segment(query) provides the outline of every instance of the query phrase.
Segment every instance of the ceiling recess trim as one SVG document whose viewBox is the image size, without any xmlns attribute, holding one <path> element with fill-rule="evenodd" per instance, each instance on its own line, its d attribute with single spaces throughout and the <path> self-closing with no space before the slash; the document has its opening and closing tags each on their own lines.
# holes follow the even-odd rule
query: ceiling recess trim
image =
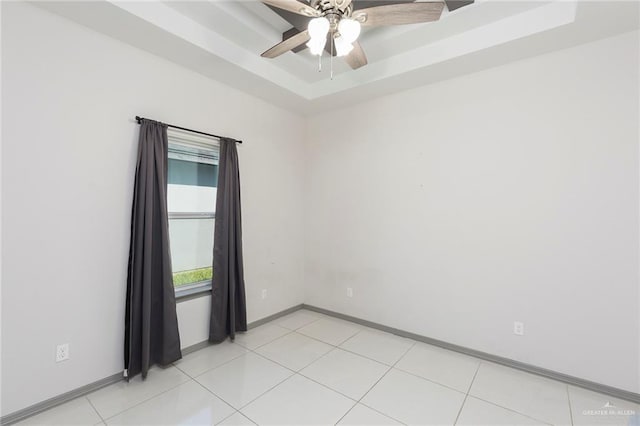
<svg viewBox="0 0 640 426">
<path fill-rule="evenodd" d="M 314 82 L 305 81 L 275 65 L 273 61 L 262 58 L 254 52 L 245 49 L 212 30 L 191 20 L 163 3 L 155 2 L 111 2 L 112 4 L 137 17 L 164 30 L 201 49 L 297 95 L 307 100 L 312 100 L 354 88 L 361 85 L 379 81 L 440 63 L 572 23 L 575 19 L 577 3 L 573 1 L 558 1 L 543 5 L 516 15 L 510 16 L 480 27 L 423 45 L 417 48 L 380 60 L 358 70 L 339 74 L 332 79 L 327 78 Z"/>
<path fill-rule="evenodd" d="M 432 23 L 368 29 L 361 34 L 363 47 L 367 50 L 369 65 L 353 71 L 340 61 L 334 61 L 334 79 L 328 78 L 329 59 L 324 57 L 323 72 L 318 73 L 318 59 L 303 51 L 298 54 L 288 52 L 273 60 L 260 57 L 261 51 L 281 41 L 281 34 L 291 25 L 258 0 L 214 0 L 151 2 L 97 0 L 92 2 L 36 1 L 32 3 L 97 31 L 271 103 L 301 114 L 319 112 L 478 71 L 495 66 L 640 28 L 640 4 L 635 2 L 556 0 L 516 1 L 477 0 L 472 4 L 444 14 L 440 20 Z"/>
</svg>

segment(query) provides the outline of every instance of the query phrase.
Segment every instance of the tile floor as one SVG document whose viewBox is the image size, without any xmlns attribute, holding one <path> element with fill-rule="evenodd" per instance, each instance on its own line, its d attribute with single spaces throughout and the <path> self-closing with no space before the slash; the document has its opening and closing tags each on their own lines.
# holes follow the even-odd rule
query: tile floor
<svg viewBox="0 0 640 426">
<path fill-rule="evenodd" d="M 640 425 L 640 406 L 554 381 L 309 311 L 301 310 L 237 337 L 235 343 L 227 342 L 191 353 L 169 368 L 154 368 L 143 383 L 138 376 L 129 383 L 120 382 L 25 420 L 23 425 L 253 425 L 396 425 L 400 424 L 431 425 L 522 425 L 543 424 L 566 425 Z"/>
</svg>

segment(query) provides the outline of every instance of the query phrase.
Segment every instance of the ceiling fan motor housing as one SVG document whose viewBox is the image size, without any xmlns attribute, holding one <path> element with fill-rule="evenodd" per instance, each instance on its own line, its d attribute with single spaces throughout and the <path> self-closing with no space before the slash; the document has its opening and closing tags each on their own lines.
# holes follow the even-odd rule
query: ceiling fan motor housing
<svg viewBox="0 0 640 426">
<path fill-rule="evenodd" d="M 310 6 L 314 8 L 320 12 L 321 16 L 325 16 L 329 19 L 329 15 L 334 15 L 338 18 L 348 17 L 351 15 L 353 8 L 352 4 L 346 0 L 311 0 Z"/>
</svg>

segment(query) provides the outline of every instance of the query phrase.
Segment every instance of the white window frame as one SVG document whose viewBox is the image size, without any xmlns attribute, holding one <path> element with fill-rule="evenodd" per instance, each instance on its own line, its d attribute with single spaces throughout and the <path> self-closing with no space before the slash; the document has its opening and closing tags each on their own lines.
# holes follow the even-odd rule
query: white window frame
<svg viewBox="0 0 640 426">
<path fill-rule="evenodd" d="M 189 148 L 199 148 L 207 150 L 213 150 L 219 153 L 220 147 L 219 141 L 215 138 L 184 131 L 178 129 L 168 128 L 167 131 L 169 145 L 182 145 Z M 184 299 L 188 299 L 199 296 L 205 296 L 211 293 L 212 285 L 212 280 L 206 280 L 174 288 L 176 300 Z M 213 218 L 215 228 L 215 213 L 191 212 L 168 212 L 168 220 L 191 219 L 204 219 Z"/>
</svg>

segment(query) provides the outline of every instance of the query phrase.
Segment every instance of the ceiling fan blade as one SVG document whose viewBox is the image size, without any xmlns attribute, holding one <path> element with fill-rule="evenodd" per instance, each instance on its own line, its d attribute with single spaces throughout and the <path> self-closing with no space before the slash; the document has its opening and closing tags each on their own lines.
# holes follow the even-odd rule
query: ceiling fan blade
<svg viewBox="0 0 640 426">
<path fill-rule="evenodd" d="M 307 30 L 305 30 L 277 44 L 260 55 L 263 57 L 270 58 L 274 58 L 280 55 L 305 43 L 311 39 Z"/>
<path fill-rule="evenodd" d="M 462 7 L 466 6 L 470 4 L 474 3 L 474 0 L 445 0 L 447 7 L 448 11 L 450 12 Z"/>
<path fill-rule="evenodd" d="M 404 3 L 391 5 L 377 6 L 354 11 L 352 17 L 360 22 L 364 26 L 374 26 L 397 25 L 419 23 L 437 21 L 440 17 L 444 6 L 444 2 L 417 2 L 415 3 Z"/>
<path fill-rule="evenodd" d="M 367 64 L 367 59 L 365 54 L 360 44 L 356 40 L 353 44 L 354 48 L 348 55 L 344 57 L 349 66 L 354 70 L 359 68 Z"/>
<path fill-rule="evenodd" d="M 278 8 L 298 14 L 310 17 L 316 17 L 320 15 L 319 11 L 305 3 L 301 2 L 297 0 L 262 0 L 262 3 Z"/>
</svg>

